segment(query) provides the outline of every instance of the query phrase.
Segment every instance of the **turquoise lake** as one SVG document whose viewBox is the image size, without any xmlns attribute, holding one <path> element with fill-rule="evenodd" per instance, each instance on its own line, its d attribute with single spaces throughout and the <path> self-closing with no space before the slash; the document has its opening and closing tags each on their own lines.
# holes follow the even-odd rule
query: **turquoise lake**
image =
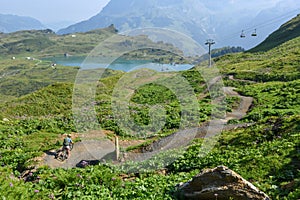
<svg viewBox="0 0 300 200">
<path fill-rule="evenodd" d="M 104 59 L 94 58 L 90 58 L 86 60 L 85 61 L 86 57 L 79 57 L 72 56 L 68 57 L 56 57 L 46 58 L 43 60 L 48 60 L 54 63 L 66 66 L 80 67 L 84 69 L 107 68 L 115 70 L 121 70 L 126 72 L 141 68 L 147 68 L 152 69 L 158 71 L 180 71 L 187 70 L 193 67 L 193 65 L 189 64 L 164 64 L 154 63 L 150 61 L 142 60 L 129 60 L 119 59 L 109 64 L 106 63 Z"/>
</svg>

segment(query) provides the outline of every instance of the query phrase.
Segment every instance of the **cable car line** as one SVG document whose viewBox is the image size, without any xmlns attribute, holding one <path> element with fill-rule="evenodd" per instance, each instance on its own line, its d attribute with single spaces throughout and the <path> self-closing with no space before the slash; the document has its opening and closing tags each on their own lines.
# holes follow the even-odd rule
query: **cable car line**
<svg viewBox="0 0 300 200">
<path fill-rule="evenodd" d="M 236 38 L 237 35 L 240 35 L 240 38 L 245 38 L 248 32 L 252 32 L 250 35 L 254 37 L 258 35 L 257 30 L 258 29 L 261 27 L 263 28 L 269 25 L 277 23 L 277 22 L 285 19 L 285 18 L 294 16 L 296 13 L 295 14 L 296 10 L 298 15 L 300 12 L 300 8 L 298 8 L 284 14 L 268 20 L 259 24 L 246 28 L 242 29 L 242 32 L 237 32 L 233 33 L 222 39 L 222 41 L 228 41 L 234 38 Z"/>
</svg>

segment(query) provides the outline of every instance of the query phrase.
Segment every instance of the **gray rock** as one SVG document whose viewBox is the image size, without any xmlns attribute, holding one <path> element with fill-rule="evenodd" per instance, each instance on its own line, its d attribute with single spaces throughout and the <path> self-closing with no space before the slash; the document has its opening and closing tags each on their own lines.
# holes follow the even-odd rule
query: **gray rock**
<svg viewBox="0 0 300 200">
<path fill-rule="evenodd" d="M 179 198 L 184 199 L 210 200 L 226 200 L 230 199 L 237 200 L 270 200 L 270 198 L 264 193 L 260 191 L 252 184 L 244 179 L 239 175 L 225 166 L 219 166 L 213 169 L 208 169 L 197 175 L 190 181 L 180 186 L 179 187 Z"/>
</svg>

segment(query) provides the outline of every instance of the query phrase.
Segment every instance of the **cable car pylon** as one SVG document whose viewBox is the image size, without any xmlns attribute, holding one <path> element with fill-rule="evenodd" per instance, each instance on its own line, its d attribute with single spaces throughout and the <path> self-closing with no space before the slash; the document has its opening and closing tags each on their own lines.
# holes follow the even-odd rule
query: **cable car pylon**
<svg viewBox="0 0 300 200">
<path fill-rule="evenodd" d="M 244 33 L 244 31 L 243 29 L 240 35 L 241 38 L 245 38 L 246 37 Z"/>
<path fill-rule="evenodd" d="M 250 35 L 253 36 L 255 36 L 253 37 L 257 36 L 256 29 L 254 29 L 254 32 Z"/>
</svg>

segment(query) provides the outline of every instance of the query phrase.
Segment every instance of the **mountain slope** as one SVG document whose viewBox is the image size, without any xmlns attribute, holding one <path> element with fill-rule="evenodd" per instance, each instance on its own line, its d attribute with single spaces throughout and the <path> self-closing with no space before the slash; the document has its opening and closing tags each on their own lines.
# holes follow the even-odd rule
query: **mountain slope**
<svg viewBox="0 0 300 200">
<path fill-rule="evenodd" d="M 117 30 L 112 26 L 102 29 L 98 29 L 84 33 L 80 33 L 71 35 L 57 35 L 52 31 L 48 29 L 44 30 L 34 30 L 20 31 L 12 33 L 0 34 L 0 103 L 8 101 L 14 98 L 22 96 L 33 92 L 56 82 L 73 82 L 77 72 L 78 68 L 69 67 L 65 67 L 58 65 L 50 58 L 57 57 L 61 57 L 66 59 L 70 59 L 78 57 L 82 58 L 86 57 L 89 53 L 93 53 L 93 58 L 99 57 L 98 61 L 108 62 L 101 59 L 108 58 L 107 60 L 115 56 L 121 59 L 146 60 L 151 60 L 163 62 L 168 62 L 181 63 L 185 61 L 180 55 L 182 55 L 180 50 L 170 44 L 159 42 L 155 43 L 145 35 L 137 36 L 126 36 L 117 34 Z M 104 45 L 100 50 L 92 51 L 100 44 Z"/>
<path fill-rule="evenodd" d="M 250 50 L 250 52 L 266 51 L 271 49 L 283 43 L 292 39 L 300 36 L 300 15 L 297 15 L 296 17 L 282 25 L 280 28 L 271 34 L 261 43 L 255 47 Z"/>
<path fill-rule="evenodd" d="M 207 24 L 208 20 L 204 18 L 211 12 L 201 3 L 194 0 L 189 0 L 191 3 L 186 3 L 187 1 L 180 0 L 172 1 L 150 1 L 128 0 L 124 1 L 118 0 L 113 0 L 97 15 L 86 21 L 84 21 L 61 30 L 57 33 L 62 34 L 76 32 L 82 32 L 101 27 L 113 24 L 121 31 L 125 31 L 133 28 L 154 27 L 181 27 L 182 31 L 190 35 L 195 35 L 206 36 L 206 33 L 203 28 L 197 29 L 202 24 Z M 195 17 L 197 14 L 198 18 L 193 20 L 189 20 Z"/>
<path fill-rule="evenodd" d="M 161 42 L 153 42 L 151 39 L 144 35 L 136 36 L 128 36 L 120 35 L 113 25 L 105 28 L 92 30 L 92 31 L 70 35 L 57 35 L 51 29 L 41 30 L 20 31 L 6 34 L 0 33 L 0 57 L 5 57 L 6 60 L 8 55 L 15 56 L 19 55 L 39 58 L 41 57 L 62 56 L 67 53 L 68 55 L 75 56 L 85 56 L 93 50 L 96 46 L 105 42 L 107 43 L 109 38 L 111 38 L 111 43 L 104 46 L 98 53 L 105 57 L 113 56 L 112 52 L 116 53 L 116 52 L 124 50 L 128 51 L 128 49 L 142 49 L 145 47 L 155 47 L 155 49 L 167 49 L 173 52 L 182 53 L 179 49 L 169 44 Z M 145 57 L 142 59 L 148 59 L 140 51 L 139 55 Z M 131 53 L 135 55 L 135 51 Z M 137 59 L 138 54 L 134 59 Z M 155 51 L 152 51 L 155 55 Z"/>
<path fill-rule="evenodd" d="M 259 2 L 243 3 L 233 3 L 233 1 L 215 1 L 213 2 L 205 0 L 182 0 L 170 1 L 148 0 L 141 1 L 137 0 L 111 0 L 101 12 L 88 20 L 80 22 L 58 31 L 58 34 L 64 34 L 78 32 L 83 32 L 97 28 L 105 27 L 114 24 L 119 31 L 122 32 L 135 29 L 148 27 L 165 28 L 178 31 L 191 37 L 202 45 L 206 39 L 211 38 L 217 42 L 213 47 L 236 46 L 241 46 L 247 49 L 256 45 L 264 39 L 271 32 L 277 29 L 277 25 L 291 18 L 296 12 L 289 12 L 296 7 L 300 6 L 300 2 L 294 2 L 293 6 L 283 7 L 275 5 L 273 8 L 271 5 L 267 8 L 259 8 Z M 254 28 L 262 24 L 267 24 L 262 27 L 260 26 L 258 30 L 259 34 L 256 38 L 241 40 L 239 33 L 244 28 L 247 34 L 252 32 Z M 245 7 L 248 3 L 249 7 Z M 277 19 L 275 24 L 274 19 Z M 274 23 L 269 23 L 271 21 Z"/>
<path fill-rule="evenodd" d="M 124 165 L 114 164 L 105 157 L 107 163 L 101 164 L 98 160 L 86 158 L 84 168 L 54 169 L 45 166 L 37 167 L 33 162 L 40 159 L 33 159 L 45 152 L 49 155 L 53 155 L 52 149 L 59 148 L 61 139 L 57 135 L 72 132 L 75 142 L 88 135 L 96 141 L 105 141 L 92 131 L 83 134 L 77 133 L 75 122 L 71 112 L 72 85 L 64 83 L 54 84 L 43 89 L 0 106 L 0 174 L 0 195 L 8 199 L 43 199 L 47 197 L 54 199 L 177 199 L 178 185 L 189 180 L 204 169 L 225 165 L 239 174 L 273 199 L 296 200 L 300 199 L 300 159 L 299 155 L 300 139 L 300 77 L 295 77 L 289 81 L 285 76 L 289 74 L 300 74 L 299 62 L 300 46 L 300 36 L 282 44 L 266 52 L 230 54 L 216 59 L 216 66 L 220 66 L 225 78 L 229 74 L 234 74 L 235 80 L 225 79 L 224 84 L 235 86 L 242 95 L 254 97 L 254 101 L 246 117 L 239 121 L 232 121 L 230 125 L 235 126 L 246 121 L 246 126 L 223 131 L 212 149 L 208 153 L 201 138 L 195 139 L 182 155 L 180 150 L 170 151 L 171 155 L 164 153 L 153 157 L 146 162 L 128 163 Z M 172 101 L 177 99 L 171 92 L 157 84 L 147 84 L 140 88 L 130 100 L 131 117 L 135 117 L 137 123 L 149 119 L 149 111 L 153 105 L 164 106 L 175 106 L 180 102 Z M 118 75 L 105 78 L 98 82 L 96 100 L 93 104 L 102 129 L 109 127 L 116 130 L 115 134 L 119 134 L 121 130 L 115 122 L 119 117 L 112 113 L 111 95 L 116 88 L 115 83 L 121 84 L 120 79 L 125 74 Z M 202 75 L 195 70 L 181 72 L 194 88 L 196 94 L 203 92 L 204 81 Z M 210 113 L 209 99 L 203 98 L 205 104 L 200 103 L 199 116 Z M 176 118 L 167 121 L 175 124 L 180 117 L 180 108 L 172 107 L 179 115 L 170 114 Z M 253 76 L 254 72 L 264 77 L 253 81 L 238 80 Z M 138 141 L 136 137 L 118 137 L 125 142 Z M 105 134 L 105 140 L 114 138 L 114 133 Z M 166 159 L 175 157 L 176 161 L 165 163 Z M 223 193 L 216 193 L 212 199 L 222 197 Z M 90 122 L 89 118 L 82 118 L 82 122 Z M 135 78 L 144 78 L 140 72 Z M 16 70 L 13 62 L 10 70 Z M 140 132 L 142 137 L 148 136 L 144 133 Z M 131 147 L 136 154 L 138 149 Z M 82 108 L 89 110 L 90 105 Z M 227 99 L 229 104 L 234 99 Z M 120 148 L 126 153 L 128 149 Z"/>
<path fill-rule="evenodd" d="M 0 14 L 0 32 L 8 33 L 23 30 L 33 30 L 33 29 L 37 30 L 41 29 L 45 29 L 45 26 L 39 21 L 35 19 L 30 17 L 26 17 L 13 15 L 8 15 Z"/>
<path fill-rule="evenodd" d="M 259 52 L 253 53 L 247 52 L 235 54 L 227 55 L 214 59 L 218 67 L 221 68 L 222 72 L 223 73 L 233 77 L 237 80 L 247 80 L 257 82 L 266 82 L 279 81 L 286 82 L 294 80 L 298 80 L 300 77 L 300 68 L 299 64 L 300 60 L 299 56 L 300 50 L 300 37 L 297 37 L 282 44 L 276 47 L 265 52 Z"/>
<path fill-rule="evenodd" d="M 90 52 L 96 46 L 102 41 L 110 36 L 116 35 L 116 29 L 113 27 L 108 27 L 106 28 L 100 29 L 81 34 L 77 34 L 76 37 L 69 35 L 60 36 L 55 34 L 52 30 L 48 29 L 44 30 L 31 30 L 21 31 L 10 33 L 4 34 L 0 34 L 0 55 L 11 55 L 22 54 L 40 56 L 46 55 L 51 56 L 58 55 L 62 55 L 67 52 L 73 55 L 76 54 L 86 54 Z"/>
</svg>

